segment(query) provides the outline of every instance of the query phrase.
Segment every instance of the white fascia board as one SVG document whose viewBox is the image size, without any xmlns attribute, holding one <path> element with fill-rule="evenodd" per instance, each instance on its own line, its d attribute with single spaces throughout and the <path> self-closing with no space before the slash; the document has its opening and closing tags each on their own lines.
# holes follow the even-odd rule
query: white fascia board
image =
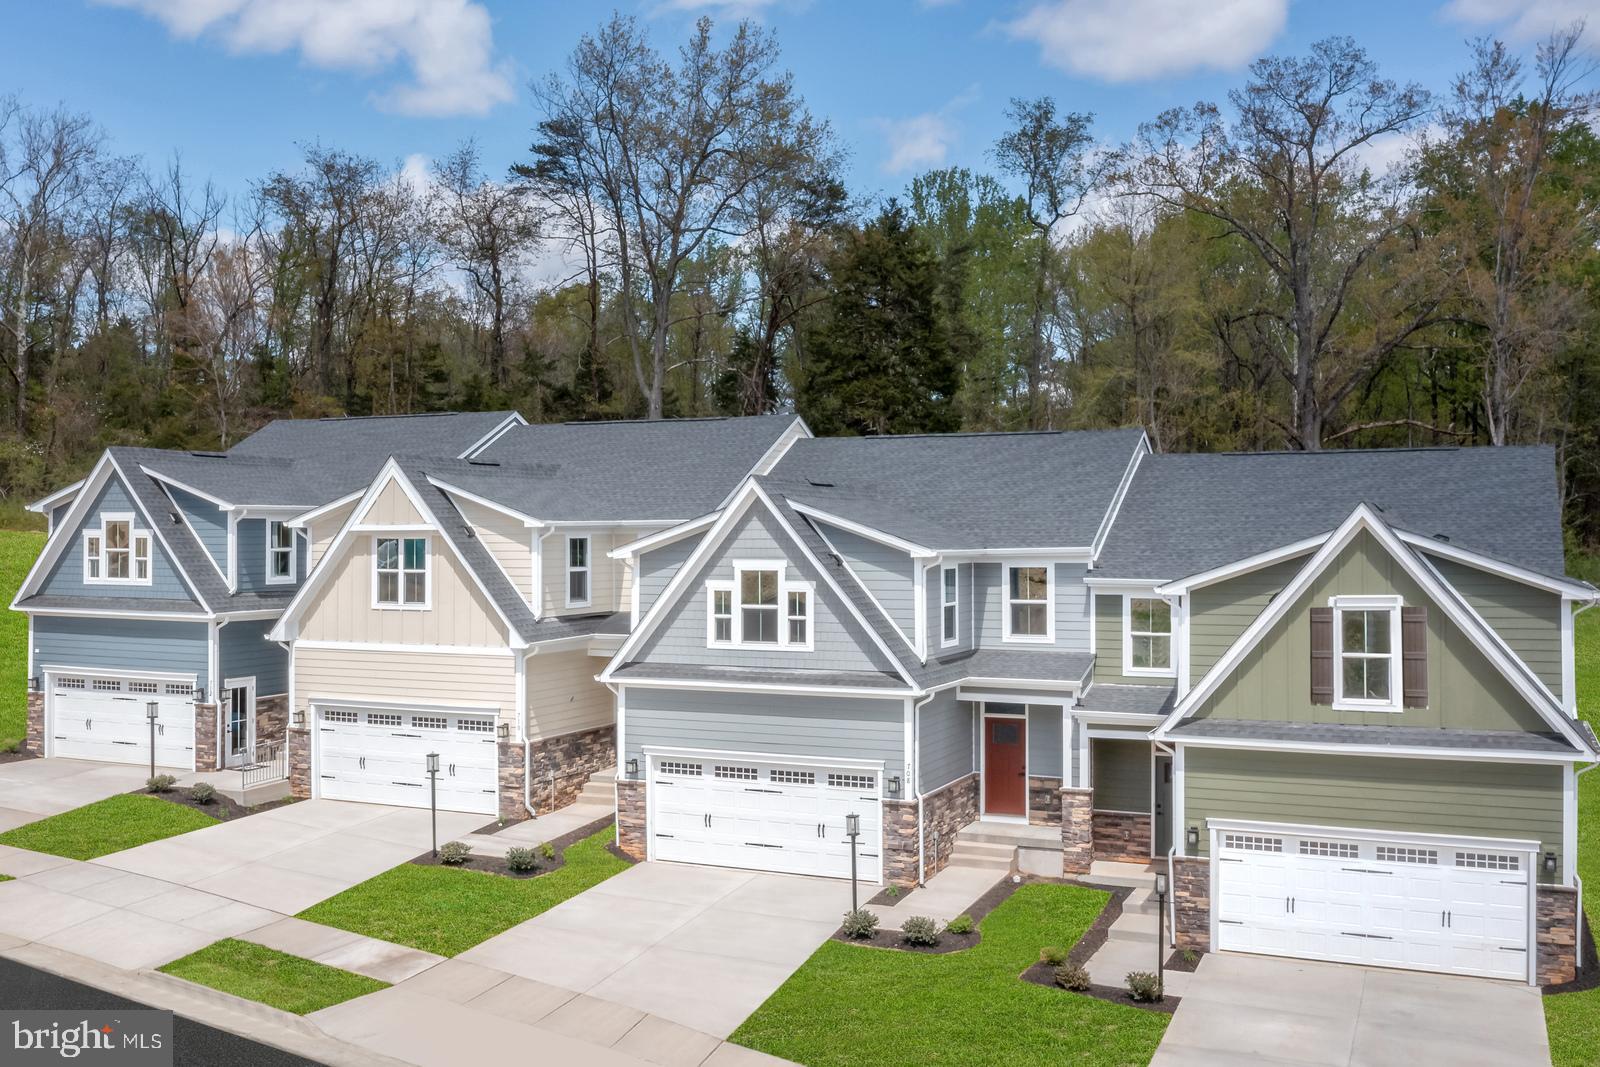
<svg viewBox="0 0 1600 1067">
<path fill-rule="evenodd" d="M 510 430 L 518 426 L 527 426 L 526 420 L 518 412 L 514 412 L 468 448 L 456 458 L 464 460 L 469 460 L 481 453 Z"/>
<path fill-rule="evenodd" d="M 44 497 L 25 505 L 25 510 L 41 514 L 49 510 L 63 498 L 76 494 L 84 485 L 88 478 L 77 481 Z"/>
<path fill-rule="evenodd" d="M 236 512 L 240 518 L 292 520 L 302 516 L 306 513 L 306 505 L 248 504 L 237 506 Z"/>
<path fill-rule="evenodd" d="M 1144 456 L 1152 452 L 1147 435 L 1142 432 L 1116 491 L 1091 545 L 1091 562 L 1097 561 L 1138 468 Z"/>
<path fill-rule="evenodd" d="M 140 463 L 138 469 L 151 478 L 163 484 L 187 493 L 214 505 L 224 512 L 237 507 L 234 503 L 198 489 Z"/>
<path fill-rule="evenodd" d="M 1586 759 L 1582 753 L 1533 753 L 1513 750 L 1455 749 L 1415 746 L 1304 742 L 1264 739 L 1234 738 L 1213 738 L 1179 735 L 1157 739 L 1190 747 L 1201 747 L 1299 753 L 1330 754 L 1344 754 L 1356 756 L 1479 762 L 1544 763 L 1568 764 Z"/>
<path fill-rule="evenodd" d="M 605 684 L 625 685 L 629 687 L 693 690 L 709 690 L 771 694 L 820 695 L 870 699 L 900 700 L 925 694 L 919 690 L 835 686 L 756 683 L 737 683 L 721 681 L 677 679 L 653 679 L 630 676 L 619 680 L 602 673 L 599 677 Z"/>
<path fill-rule="evenodd" d="M 77 483 L 81 490 L 68 508 L 67 514 L 51 533 L 44 549 L 35 560 L 9 606 L 15 608 L 18 602 L 34 593 L 36 581 L 54 567 L 64 547 L 69 541 L 75 544 L 80 540 L 75 536 L 68 536 L 67 531 L 75 531 L 86 513 L 89 501 L 99 494 L 114 468 L 111 462 L 110 453 L 106 450 L 86 478 Z"/>
<path fill-rule="evenodd" d="M 1163 596 L 1182 595 L 1196 588 L 1255 571 L 1314 551 L 1325 542 L 1331 534 L 1324 534 L 1288 544 L 1190 576 L 1158 585 L 1154 591 Z"/>
<path fill-rule="evenodd" d="M 717 511 L 682 522 L 624 544 L 607 553 L 608 558 L 620 560 L 631 558 L 647 551 L 673 542 L 709 527 L 717 520 L 722 512 Z"/>
<path fill-rule="evenodd" d="M 1092 550 L 1087 546 L 1059 546 L 1055 547 L 1021 548 L 962 548 L 943 550 L 940 555 L 945 563 L 957 563 L 1024 560 L 1030 561 L 1045 560 L 1052 562 L 1091 562 Z"/>
<path fill-rule="evenodd" d="M 681 520 L 673 519 L 608 519 L 604 520 L 584 519 L 544 520 L 544 525 L 549 528 L 596 529 L 619 529 L 656 527 L 669 528 L 676 526 Z"/>
<path fill-rule="evenodd" d="M 310 510 L 300 513 L 286 523 L 292 528 L 302 529 L 323 516 L 360 499 L 365 495 L 366 490 L 358 490 Z"/>
<path fill-rule="evenodd" d="M 155 621 L 184 621 L 199 622 L 210 621 L 218 616 L 208 613 L 143 612 L 88 608 L 73 608 L 53 607 L 49 608 L 27 607 L 16 607 L 12 609 L 28 615 L 133 619 Z"/>
<path fill-rule="evenodd" d="M 1428 537 L 1395 530 L 1395 535 L 1402 541 L 1427 554 L 1435 555 L 1563 596 L 1568 599 L 1585 602 L 1600 601 L 1600 590 L 1586 582 L 1541 574 Z"/>
<path fill-rule="evenodd" d="M 1083 578 L 1083 584 L 1094 589 L 1117 590 L 1132 590 L 1147 591 L 1159 595 L 1164 583 L 1163 579 L 1119 578 L 1110 578 L 1096 577 L 1092 573 Z"/>
<path fill-rule="evenodd" d="M 872 541 L 905 553 L 915 559 L 931 559 L 939 555 L 936 551 L 877 529 L 793 500 L 787 500 L 789 507 L 799 513 Z"/>
<path fill-rule="evenodd" d="M 1588 742 L 1579 735 L 1548 690 L 1517 657 L 1504 654 L 1504 645 L 1438 576 L 1436 571 L 1399 539 L 1367 504 L 1359 505 L 1288 584 L 1194 687 L 1182 698 L 1152 736 L 1164 741 L 1169 730 L 1209 698 L 1271 628 L 1279 623 L 1312 582 L 1361 531 L 1369 532 L 1380 544 L 1465 633 L 1476 646 L 1550 725 L 1580 752 L 1590 753 Z"/>
<path fill-rule="evenodd" d="M 127 490 L 135 506 L 144 517 L 156 539 L 166 551 L 169 563 L 188 588 L 192 598 L 208 612 L 213 612 L 212 607 L 201 594 L 183 567 L 178 556 L 173 550 L 163 531 L 163 525 L 157 522 L 155 517 L 149 513 L 139 493 L 134 490 L 132 483 L 115 459 L 107 454 L 113 468 Z M 203 544 L 199 544 L 200 551 L 210 560 L 210 556 Z M 154 558 L 151 562 L 152 575 L 154 570 Z"/>
<path fill-rule="evenodd" d="M 543 528 L 546 524 L 522 512 L 461 488 L 429 475 L 425 475 L 427 481 L 435 487 L 451 495 L 471 502 L 519 521 L 527 528 L 532 529 Z"/>
</svg>

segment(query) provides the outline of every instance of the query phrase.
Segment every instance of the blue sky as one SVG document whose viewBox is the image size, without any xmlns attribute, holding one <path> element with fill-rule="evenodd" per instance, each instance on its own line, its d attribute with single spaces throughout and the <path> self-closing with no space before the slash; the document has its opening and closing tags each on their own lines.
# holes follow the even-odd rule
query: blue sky
<svg viewBox="0 0 1600 1067">
<path fill-rule="evenodd" d="M 299 143 L 318 140 L 389 161 L 433 158 L 472 136 L 495 171 L 523 157 L 537 116 L 526 84 L 560 66 L 581 33 L 593 29 L 611 8 L 601 4 L 475 0 L 0 0 L 11 46 L 0 74 L 0 92 L 89 113 L 106 129 L 112 149 L 158 163 L 178 151 L 186 168 L 237 194 L 271 170 L 295 166 Z M 1589 13 L 1600 29 L 1600 0 L 1297 0 L 687 0 L 649 0 L 618 5 L 643 20 L 658 47 L 673 47 L 702 12 L 725 24 L 746 13 L 776 31 L 787 65 L 814 112 L 831 120 L 850 153 L 850 186 L 861 193 L 896 193 L 915 172 L 949 163 L 983 168 L 1009 97 L 1049 94 L 1065 109 L 1095 112 L 1097 135 L 1114 142 L 1166 106 L 1222 97 L 1256 55 L 1296 51 L 1329 34 L 1351 34 L 1375 56 L 1386 75 L 1443 90 L 1464 60 L 1468 36 L 1500 33 L 1526 51 L 1548 29 Z"/>
</svg>

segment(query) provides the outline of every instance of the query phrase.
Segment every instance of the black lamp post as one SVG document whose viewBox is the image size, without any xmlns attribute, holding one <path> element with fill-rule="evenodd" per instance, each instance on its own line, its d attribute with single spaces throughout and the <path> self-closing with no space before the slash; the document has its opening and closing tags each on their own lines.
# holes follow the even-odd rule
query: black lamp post
<svg viewBox="0 0 1600 1067">
<path fill-rule="evenodd" d="M 1164 992 L 1164 962 L 1166 951 L 1165 931 L 1166 901 L 1168 890 L 1168 874 L 1158 872 L 1155 876 L 1155 891 L 1158 901 L 1158 964 L 1157 968 L 1158 986 Z"/>
<path fill-rule="evenodd" d="M 851 860 L 852 912 L 858 910 L 857 867 L 857 843 L 860 832 L 860 814 L 851 813 L 846 815 L 846 833 L 850 840 Z"/>
<path fill-rule="evenodd" d="M 438 753 L 433 752 L 426 755 L 426 767 L 430 782 L 430 805 L 432 848 L 432 854 L 435 859 L 438 855 L 437 830 L 437 778 L 440 766 L 440 758 Z"/>
<path fill-rule="evenodd" d="M 159 706 L 158 702 L 151 701 L 147 702 L 146 711 L 150 732 L 150 777 L 154 779 L 156 772 L 156 735 Z"/>
</svg>

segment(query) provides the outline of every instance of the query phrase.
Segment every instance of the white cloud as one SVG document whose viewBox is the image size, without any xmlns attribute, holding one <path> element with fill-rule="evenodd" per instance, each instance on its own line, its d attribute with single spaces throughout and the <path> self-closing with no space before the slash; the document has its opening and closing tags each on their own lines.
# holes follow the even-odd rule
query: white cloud
<svg viewBox="0 0 1600 1067">
<path fill-rule="evenodd" d="M 882 134 L 887 146 L 887 153 L 881 167 L 885 172 L 896 174 L 940 166 L 947 160 L 950 151 L 959 135 L 959 125 L 951 115 L 975 101 L 979 94 L 978 86 L 974 84 L 936 110 L 901 118 L 877 118 L 870 121 Z"/>
<path fill-rule="evenodd" d="M 403 159 L 400 171 L 402 180 L 413 189 L 420 193 L 430 190 L 433 186 L 432 159 L 423 153 L 411 153 Z"/>
<path fill-rule="evenodd" d="M 1233 70 L 1243 66 L 1262 52 L 1284 30 L 1289 0 L 1219 0 L 1201 5 L 1189 0 L 1042 0 L 999 28 L 1014 39 L 1037 42 L 1044 63 L 1071 73 L 1117 82 L 1128 82 L 1186 73 L 1198 69 Z"/>
<path fill-rule="evenodd" d="M 1538 39 L 1578 21 L 1585 21 L 1593 28 L 1600 28 L 1600 3 L 1595 0 L 1452 0 L 1442 8 L 1445 16 L 1458 21 L 1476 25 L 1502 24 L 1508 36 L 1521 40 Z"/>
<path fill-rule="evenodd" d="M 385 109 L 418 116 L 481 115 L 514 97 L 509 66 L 494 59 L 490 14 L 477 0 L 97 0 L 102 3 L 136 10 L 164 23 L 174 35 L 185 38 L 213 37 L 236 53 L 297 53 L 304 62 L 318 68 L 375 73 L 403 64 L 410 77 L 373 95 L 376 103 Z"/>
</svg>

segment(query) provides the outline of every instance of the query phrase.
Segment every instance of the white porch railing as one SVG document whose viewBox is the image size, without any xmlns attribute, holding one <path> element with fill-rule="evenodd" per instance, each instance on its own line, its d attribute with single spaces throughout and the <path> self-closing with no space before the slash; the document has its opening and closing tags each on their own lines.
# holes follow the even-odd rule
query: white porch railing
<svg viewBox="0 0 1600 1067">
<path fill-rule="evenodd" d="M 280 741 L 257 744 L 246 756 L 245 761 L 239 765 L 243 787 L 248 788 L 252 786 L 282 780 L 287 778 L 285 744 Z"/>
</svg>

